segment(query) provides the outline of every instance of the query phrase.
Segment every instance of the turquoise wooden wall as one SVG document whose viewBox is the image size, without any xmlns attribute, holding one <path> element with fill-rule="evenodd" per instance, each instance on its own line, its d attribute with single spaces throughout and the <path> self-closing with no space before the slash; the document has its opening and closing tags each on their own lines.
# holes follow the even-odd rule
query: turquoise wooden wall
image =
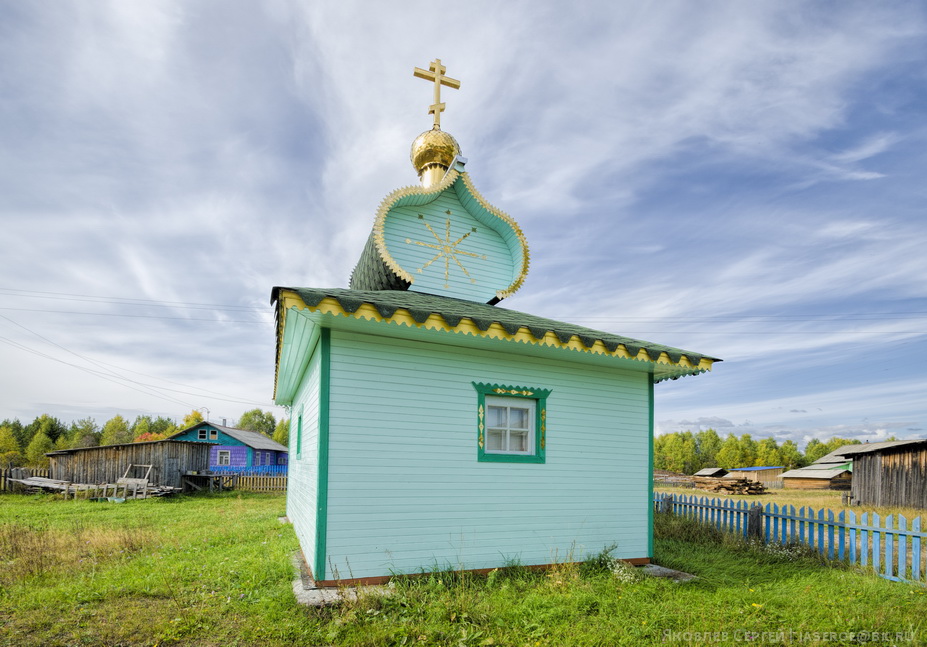
<svg viewBox="0 0 927 647">
<path fill-rule="evenodd" d="M 414 280 L 410 290 L 482 302 L 487 302 L 496 295 L 496 291 L 507 287 L 515 279 L 516 267 L 512 251 L 501 235 L 466 211 L 453 188 L 448 188 L 427 205 L 393 207 L 384 224 L 384 241 L 389 251 L 400 266 L 411 274 Z M 418 243 L 432 245 L 455 244 L 452 254 L 442 256 L 442 251 Z"/>
<path fill-rule="evenodd" d="M 439 568 L 490 568 L 515 559 L 526 565 L 581 559 L 617 542 L 616 556 L 626 558 L 650 557 L 649 520 L 650 376 L 644 372 L 621 371 L 593 365 L 552 360 L 515 354 L 520 345 L 501 343 L 497 352 L 332 330 L 326 549 L 325 572 L 315 572 L 318 579 L 371 577 Z M 549 389 L 546 464 L 477 462 L 476 396 L 473 381 Z M 308 560 L 316 560 L 314 532 L 315 488 L 309 473 L 313 468 L 311 411 L 317 411 L 318 373 L 315 354 L 294 408 L 303 407 L 303 458 L 291 461 L 288 509 Z M 296 456 L 291 433 L 291 457 Z"/>
<path fill-rule="evenodd" d="M 314 349 L 307 349 L 312 354 L 291 410 L 291 424 L 289 438 L 289 457 L 287 499 L 287 515 L 293 524 L 306 560 L 312 569 L 317 553 L 316 538 L 317 478 L 318 472 L 319 406 L 321 374 L 321 348 L 318 342 Z"/>
<path fill-rule="evenodd" d="M 199 439 L 198 434 L 200 428 L 188 430 L 181 434 L 174 437 L 175 440 L 179 440 L 199 442 L 215 443 L 228 446 L 247 446 L 246 444 L 209 425 L 204 428 L 211 429 L 216 429 L 217 433 L 217 438 L 212 439 L 208 438 L 204 440 Z"/>
</svg>

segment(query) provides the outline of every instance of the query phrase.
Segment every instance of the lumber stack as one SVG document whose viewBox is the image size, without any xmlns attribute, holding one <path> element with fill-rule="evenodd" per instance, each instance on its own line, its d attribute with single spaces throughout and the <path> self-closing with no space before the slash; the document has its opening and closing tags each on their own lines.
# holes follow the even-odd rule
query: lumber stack
<svg viewBox="0 0 927 647">
<path fill-rule="evenodd" d="M 692 477 L 696 488 L 706 491 L 724 494 L 747 495 L 757 495 L 766 493 L 766 489 L 762 483 L 742 478 L 732 478 Z"/>
</svg>

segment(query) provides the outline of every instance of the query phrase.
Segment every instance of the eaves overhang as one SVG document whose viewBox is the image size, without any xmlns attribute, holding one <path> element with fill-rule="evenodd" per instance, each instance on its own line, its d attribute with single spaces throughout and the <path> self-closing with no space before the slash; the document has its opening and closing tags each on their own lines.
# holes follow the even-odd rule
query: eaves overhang
<svg viewBox="0 0 927 647">
<path fill-rule="evenodd" d="M 315 327 L 326 326 L 336 328 L 351 321 L 457 334 L 477 338 L 521 344 L 638 365 L 652 374 L 654 382 L 707 372 L 720 359 L 681 349 L 630 338 L 485 304 L 446 297 L 397 290 L 365 291 L 332 288 L 328 289 L 274 287 L 271 302 L 276 304 L 277 328 L 277 373 L 275 381 L 275 399 L 280 403 L 288 397 L 281 392 L 281 366 L 288 311 L 295 310 L 310 317 Z M 311 337 L 304 334 L 302 345 L 311 344 Z"/>
</svg>

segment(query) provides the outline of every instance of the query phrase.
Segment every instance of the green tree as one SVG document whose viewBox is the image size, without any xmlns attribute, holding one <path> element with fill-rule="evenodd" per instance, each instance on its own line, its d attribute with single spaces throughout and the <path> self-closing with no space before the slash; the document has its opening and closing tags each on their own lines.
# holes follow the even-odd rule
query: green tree
<svg viewBox="0 0 927 647">
<path fill-rule="evenodd" d="M 19 447 L 22 448 L 26 447 L 31 438 L 26 436 L 26 429 L 18 419 L 6 419 L 0 422 L 0 427 L 6 427 L 10 429 Z"/>
<path fill-rule="evenodd" d="M 69 433 L 70 448 L 96 447 L 100 444 L 101 431 L 93 418 L 87 417 L 72 423 Z"/>
<path fill-rule="evenodd" d="M 150 416 L 137 416 L 131 427 L 131 431 L 133 439 L 137 439 L 140 435 L 151 433 L 151 424 L 152 420 Z"/>
<path fill-rule="evenodd" d="M 742 434 L 739 440 L 743 464 L 739 467 L 749 467 L 757 465 L 757 456 L 758 448 L 756 443 L 749 434 Z"/>
<path fill-rule="evenodd" d="M 742 451 L 740 442 L 737 437 L 732 434 L 728 434 L 721 446 L 717 455 L 717 466 L 723 468 L 728 469 L 740 467 L 744 467 L 744 455 Z"/>
<path fill-rule="evenodd" d="M 33 420 L 24 430 L 25 438 L 19 442 L 27 445 L 37 433 L 43 433 L 53 442 L 57 440 L 60 435 L 67 433 L 68 428 L 58 419 L 46 414 L 42 414 Z"/>
<path fill-rule="evenodd" d="M 121 415 L 118 414 L 104 424 L 100 440 L 100 445 L 126 444 L 132 442 L 133 438 L 128 423 Z"/>
<path fill-rule="evenodd" d="M 204 420 L 202 413 L 195 409 L 188 414 L 183 418 L 182 425 L 182 429 L 187 429 L 205 421 Z"/>
<path fill-rule="evenodd" d="M 717 455 L 722 445 L 722 441 L 717 432 L 710 428 L 699 432 L 695 435 L 697 462 L 694 468 L 695 471 L 708 467 L 717 467 Z"/>
<path fill-rule="evenodd" d="M 783 466 L 784 463 L 780 449 L 775 439 L 770 437 L 763 439 L 756 444 L 757 451 L 756 454 L 755 466 L 759 467 L 764 466 Z"/>
<path fill-rule="evenodd" d="M 53 442 L 43 431 L 39 431 L 32 438 L 26 450 L 26 458 L 29 465 L 35 467 L 43 468 L 48 467 L 49 461 L 45 453 L 53 451 L 54 447 Z"/>
<path fill-rule="evenodd" d="M 273 436 L 276 425 L 276 421 L 274 415 L 270 412 L 265 412 L 258 408 L 247 411 L 243 414 L 237 424 L 237 428 L 261 433 L 269 437 Z"/>
<path fill-rule="evenodd" d="M 19 444 L 14 434 L 11 426 L 4 424 L 0 427 L 0 468 L 21 466 L 24 461 L 24 457 Z"/>
<path fill-rule="evenodd" d="M 806 463 L 809 464 L 814 462 L 828 453 L 827 445 L 815 438 L 809 441 L 806 446 L 804 454 Z"/>
<path fill-rule="evenodd" d="M 169 418 L 159 416 L 150 423 L 149 428 L 149 432 L 153 434 L 159 434 L 166 437 L 175 433 L 179 430 L 175 422 Z"/>
<path fill-rule="evenodd" d="M 289 419 L 281 418 L 277 424 L 272 439 L 284 446 L 289 446 Z"/>
<path fill-rule="evenodd" d="M 797 445 L 791 440 L 787 440 L 779 447 L 782 464 L 789 469 L 793 469 L 807 465 Z"/>
</svg>

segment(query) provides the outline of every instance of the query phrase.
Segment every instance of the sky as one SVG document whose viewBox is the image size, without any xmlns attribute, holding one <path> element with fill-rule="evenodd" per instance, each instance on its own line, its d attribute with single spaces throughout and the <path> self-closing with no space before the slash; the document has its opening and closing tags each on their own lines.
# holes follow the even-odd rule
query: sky
<svg viewBox="0 0 927 647">
<path fill-rule="evenodd" d="M 65 1 L 0 4 L 0 417 L 30 421 L 42 412 L 70 421 L 159 414 L 179 420 L 194 408 L 228 424 L 255 406 L 285 416 L 272 402 L 275 361 L 272 286 L 346 287 L 383 197 L 418 181 L 407 157 L 412 139 L 431 126 L 432 86 L 411 73 L 438 57 L 462 88 L 443 91 L 442 126 L 460 142 L 470 176 L 485 198 L 517 220 L 528 238 L 532 266 L 524 286 L 501 306 L 722 358 L 710 373 L 656 385 L 656 433 L 707 429 L 800 443 L 835 436 L 869 440 L 927 437 L 927 9 L 922 3 L 653 1 L 467 3 L 201 0 Z"/>
</svg>

